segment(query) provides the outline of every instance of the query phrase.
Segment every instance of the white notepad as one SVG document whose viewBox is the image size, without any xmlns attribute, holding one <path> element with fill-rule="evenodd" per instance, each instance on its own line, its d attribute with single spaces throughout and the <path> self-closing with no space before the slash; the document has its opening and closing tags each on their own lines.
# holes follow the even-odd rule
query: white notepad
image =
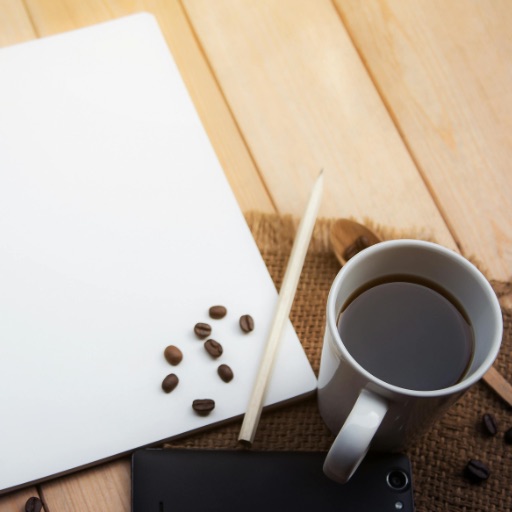
<svg viewBox="0 0 512 512">
<path fill-rule="evenodd" d="M 277 300 L 276 290 L 202 126 L 154 17 L 141 14 L 0 50 L 0 492 L 37 481 L 244 414 Z M 317 381 L 290 323 L 279 353 L 266 404 L 276 403 L 313 392 Z M 225 352 L 217 361 L 211 358 L 193 332 L 195 322 L 208 321 L 213 327 L 212 337 L 222 344 Z M 197 416 L 190 405 L 195 398 L 213 398 L 217 406 L 208 417 Z M 178 345 L 185 356 L 180 365 L 171 368 L 162 355 L 166 345 Z M 181 378 L 178 387 L 168 395 L 161 390 L 162 379 L 172 371 Z M 255 318 L 256 330 L 243 335 L 237 321 L 246 312 Z M 208 307 L 218 304 L 226 305 L 229 314 L 222 320 L 208 319 Z M 222 362 L 232 367 L 235 378 L 224 384 L 215 372 Z"/>
</svg>

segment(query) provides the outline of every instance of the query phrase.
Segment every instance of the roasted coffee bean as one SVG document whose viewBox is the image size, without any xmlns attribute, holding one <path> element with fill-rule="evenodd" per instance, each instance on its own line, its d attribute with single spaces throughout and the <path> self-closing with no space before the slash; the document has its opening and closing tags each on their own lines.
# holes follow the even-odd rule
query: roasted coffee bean
<svg viewBox="0 0 512 512">
<path fill-rule="evenodd" d="M 173 391 L 177 386 L 179 382 L 179 378 L 173 372 L 165 377 L 162 383 L 162 389 L 167 393 L 169 393 Z"/>
<path fill-rule="evenodd" d="M 233 379 L 234 375 L 232 370 L 228 365 L 224 364 L 223 364 L 219 366 L 217 370 L 218 374 L 223 381 L 227 383 L 228 382 L 229 382 Z"/>
<path fill-rule="evenodd" d="M 488 413 L 484 414 L 482 418 L 482 422 L 483 428 L 486 434 L 490 436 L 494 436 L 497 434 L 498 430 L 495 418 L 494 418 L 491 414 Z"/>
<path fill-rule="evenodd" d="M 212 306 L 209 310 L 209 314 L 212 319 L 221 319 L 225 317 L 227 313 L 227 309 L 223 306 L 219 305 L 215 306 Z"/>
<path fill-rule="evenodd" d="M 371 245 L 367 237 L 363 235 L 358 237 L 353 244 L 349 245 L 345 250 L 343 254 L 343 258 L 347 261 L 360 252 Z"/>
<path fill-rule="evenodd" d="M 177 347 L 173 345 L 169 345 L 164 351 L 164 356 L 168 363 L 172 365 L 177 365 L 182 361 L 183 357 L 182 351 Z"/>
<path fill-rule="evenodd" d="M 43 504 L 41 500 L 37 497 L 30 497 L 27 501 L 25 505 L 25 512 L 40 512 L 43 508 Z"/>
<path fill-rule="evenodd" d="M 212 339 L 208 339 L 204 344 L 204 346 L 206 350 L 213 358 L 217 358 L 221 356 L 223 352 L 223 349 L 221 344 L 216 341 Z"/>
<path fill-rule="evenodd" d="M 239 323 L 242 330 L 246 333 L 250 332 L 254 330 L 254 321 L 253 319 L 250 315 L 246 314 L 240 317 Z"/>
<path fill-rule="evenodd" d="M 194 327 L 194 331 L 197 336 L 201 339 L 207 338 L 211 333 L 212 329 L 210 325 L 206 323 L 197 323 Z"/>
<path fill-rule="evenodd" d="M 478 460 L 472 459 L 467 464 L 465 470 L 465 476 L 471 481 L 475 483 L 483 482 L 488 479 L 490 475 L 490 471 L 486 465 L 482 462 Z"/>
<path fill-rule="evenodd" d="M 504 434 L 504 441 L 508 444 L 512 444 L 512 428 L 509 428 Z"/>
<path fill-rule="evenodd" d="M 208 415 L 215 407 L 215 402 L 211 399 L 197 399 L 192 402 L 192 407 L 196 413 L 202 416 Z"/>
</svg>

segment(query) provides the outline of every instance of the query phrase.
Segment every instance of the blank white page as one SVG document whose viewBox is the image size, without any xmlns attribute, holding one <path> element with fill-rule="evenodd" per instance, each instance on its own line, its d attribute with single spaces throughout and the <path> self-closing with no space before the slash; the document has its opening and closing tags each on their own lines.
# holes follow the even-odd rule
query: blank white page
<svg viewBox="0 0 512 512">
<path fill-rule="evenodd" d="M 244 414 L 277 300 L 277 293 L 153 16 L 141 14 L 0 50 L 0 411 L 0 491 L 64 472 Z M 266 404 L 276 403 L 314 391 L 317 381 L 290 323 L 279 353 Z M 192 330 L 200 320 L 213 325 L 212 337 L 222 344 L 225 352 L 217 361 L 210 357 Z M 190 405 L 195 398 L 213 398 L 217 406 L 208 417 L 197 416 Z M 179 346 L 185 356 L 180 365 L 171 368 L 162 355 L 168 344 Z M 255 318 L 256 330 L 243 335 L 237 319 L 247 312 Z M 171 394 L 161 391 L 162 379 L 173 371 L 181 381 Z M 208 307 L 217 304 L 226 305 L 229 314 L 223 320 L 209 320 Z M 231 366 L 236 377 L 224 384 L 215 372 L 221 362 Z"/>
</svg>

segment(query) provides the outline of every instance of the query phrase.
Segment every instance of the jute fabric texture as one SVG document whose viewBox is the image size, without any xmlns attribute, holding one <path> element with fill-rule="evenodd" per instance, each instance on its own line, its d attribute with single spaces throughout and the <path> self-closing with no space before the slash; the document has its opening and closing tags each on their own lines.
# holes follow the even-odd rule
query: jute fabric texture
<svg viewBox="0 0 512 512">
<path fill-rule="evenodd" d="M 512 426 L 512 410 L 483 381 L 476 385 L 406 451 L 412 462 L 416 505 L 418 512 L 449 511 L 476 511 L 497 512 L 512 511 L 512 446 L 504 442 L 503 433 Z M 330 250 L 329 237 L 330 219 L 318 219 L 308 252 L 290 317 L 314 371 L 318 374 L 324 330 L 326 301 L 331 284 L 341 267 Z M 324 424 L 318 412 L 315 396 L 300 402 L 286 405 L 263 413 L 252 450 L 284 450 L 327 451 L 334 437 Z M 277 288 L 279 289 L 293 242 L 298 221 L 290 217 L 249 212 L 246 219 Z M 167 447 L 221 449 L 240 449 L 237 440 L 241 419 L 231 423 L 169 443 Z M 504 321 L 504 334 L 502 348 L 495 365 L 506 379 L 512 382 L 512 283 L 491 282 L 500 300 Z M 462 476 L 468 459 L 479 459 L 491 469 L 490 479 L 481 484 L 472 484 Z M 373 229 L 384 239 L 399 238 L 426 239 L 430 237 L 417 233 L 399 233 L 372 224 Z M 482 416 L 485 412 L 493 414 L 498 424 L 499 433 L 492 438 L 482 430 Z"/>
</svg>

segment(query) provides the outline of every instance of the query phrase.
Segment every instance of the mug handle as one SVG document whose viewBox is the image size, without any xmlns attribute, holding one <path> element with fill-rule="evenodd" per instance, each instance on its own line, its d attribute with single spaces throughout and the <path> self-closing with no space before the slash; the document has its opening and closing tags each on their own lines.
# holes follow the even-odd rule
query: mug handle
<svg viewBox="0 0 512 512">
<path fill-rule="evenodd" d="M 369 450 L 370 444 L 382 421 L 388 409 L 388 404 L 383 398 L 363 388 L 349 415 L 333 443 L 326 457 L 323 468 L 324 473 L 330 478 L 340 483 L 345 483 L 350 479 Z"/>
</svg>

